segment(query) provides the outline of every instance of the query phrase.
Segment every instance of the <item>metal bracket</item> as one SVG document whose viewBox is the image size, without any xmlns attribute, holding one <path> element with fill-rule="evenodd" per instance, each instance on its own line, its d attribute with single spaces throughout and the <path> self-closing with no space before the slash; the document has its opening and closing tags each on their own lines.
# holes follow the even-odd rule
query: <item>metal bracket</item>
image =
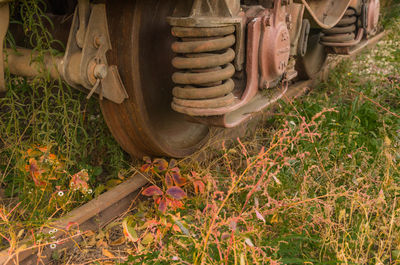
<svg viewBox="0 0 400 265">
<path fill-rule="evenodd" d="M 3 53 L 4 39 L 6 35 L 8 29 L 9 23 L 9 7 L 8 3 L 0 3 L 0 93 L 5 93 L 7 89 L 6 88 L 4 76 L 4 62 Z"/>
<path fill-rule="evenodd" d="M 122 103 L 128 96 L 116 66 L 109 66 L 106 55 L 107 51 L 112 49 L 107 21 L 105 4 L 98 4 L 92 5 L 90 10 L 87 24 L 81 20 L 86 20 L 87 1 L 82 0 L 75 11 L 63 64 L 62 69 L 62 75 L 68 84 L 79 89 L 82 87 L 90 91 L 88 99 L 95 93 L 99 94 L 101 99 L 104 97 L 118 104 Z M 85 31 L 84 38 L 82 41 L 82 32 Z M 81 6 L 84 10 L 80 11 Z"/>
</svg>

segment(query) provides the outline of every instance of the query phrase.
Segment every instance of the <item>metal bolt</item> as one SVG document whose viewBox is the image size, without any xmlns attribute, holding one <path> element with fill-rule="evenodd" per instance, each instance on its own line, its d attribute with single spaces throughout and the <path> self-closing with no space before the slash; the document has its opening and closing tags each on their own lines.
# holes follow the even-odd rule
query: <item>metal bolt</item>
<svg viewBox="0 0 400 265">
<path fill-rule="evenodd" d="M 289 13 L 286 17 L 286 21 L 289 31 L 291 29 L 292 25 L 292 17 Z"/>
<path fill-rule="evenodd" d="M 103 64 L 97 64 L 94 69 L 94 75 L 96 79 L 103 79 L 107 76 L 108 72 L 108 68 L 107 65 Z"/>
<path fill-rule="evenodd" d="M 99 48 L 103 42 L 103 40 L 102 36 L 98 36 L 94 37 L 94 44 L 95 48 Z"/>
<path fill-rule="evenodd" d="M 268 27 L 269 25 L 270 27 L 272 23 L 271 22 L 271 15 L 267 14 L 269 15 L 264 16 L 263 21 L 264 19 L 263 23 L 264 21 L 264 25 Z"/>
</svg>

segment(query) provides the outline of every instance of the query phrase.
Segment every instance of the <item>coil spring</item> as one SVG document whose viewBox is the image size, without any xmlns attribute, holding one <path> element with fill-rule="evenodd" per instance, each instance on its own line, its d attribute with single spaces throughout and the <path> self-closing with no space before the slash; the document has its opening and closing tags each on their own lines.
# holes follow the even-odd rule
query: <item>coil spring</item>
<svg viewBox="0 0 400 265">
<path fill-rule="evenodd" d="M 355 9 L 349 8 L 345 13 L 343 17 L 336 26 L 332 28 L 327 30 L 323 30 L 324 35 L 321 37 L 321 41 L 324 42 L 324 45 L 327 45 L 327 43 L 344 43 L 354 41 L 356 37 L 357 21 L 357 15 Z"/>
<path fill-rule="evenodd" d="M 177 86 L 173 88 L 173 101 L 172 106 L 177 105 L 186 108 L 216 108 L 228 106 L 234 102 L 235 98 L 232 93 L 234 86 L 233 80 L 231 79 L 235 72 L 235 68 L 231 63 L 235 57 L 235 51 L 231 48 L 235 43 L 235 26 L 223 26 L 225 27 L 206 28 L 172 27 L 172 35 L 178 38 L 177 42 L 173 43 L 172 48 L 173 51 L 179 55 L 172 60 L 173 66 L 181 71 L 173 74 L 172 79 Z"/>
</svg>

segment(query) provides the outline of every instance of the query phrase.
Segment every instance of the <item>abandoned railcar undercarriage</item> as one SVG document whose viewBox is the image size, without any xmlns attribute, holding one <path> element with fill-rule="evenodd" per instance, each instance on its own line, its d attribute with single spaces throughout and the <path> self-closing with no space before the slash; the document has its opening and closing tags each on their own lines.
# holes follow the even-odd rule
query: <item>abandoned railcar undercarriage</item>
<svg viewBox="0 0 400 265">
<path fill-rule="evenodd" d="M 124 149 L 133 156 L 141 157 L 148 155 L 183 157 L 191 154 L 200 148 L 210 136 L 210 127 L 234 128 L 245 123 L 285 95 L 293 83 L 317 78 L 324 66 L 328 54 L 350 54 L 365 47 L 371 39 L 379 33 L 380 0 L 183 0 L 133 0 L 129 1 L 47 0 L 48 13 L 54 25 L 54 34 L 66 47 L 63 56 L 45 58 L 46 67 L 52 77 L 65 81 L 68 85 L 87 92 L 89 98 L 93 95 L 98 96 L 103 115 L 113 135 Z M 0 92 L 5 92 L 4 66 L 13 74 L 28 77 L 38 76 L 37 67 L 30 61 L 34 53 L 27 45 L 16 50 L 1 46 L 0 57 Z M 0 41 L 2 44 L 9 25 L 9 0 L 0 0 Z M 10 26 L 10 32 L 18 37 L 18 30 Z"/>
</svg>

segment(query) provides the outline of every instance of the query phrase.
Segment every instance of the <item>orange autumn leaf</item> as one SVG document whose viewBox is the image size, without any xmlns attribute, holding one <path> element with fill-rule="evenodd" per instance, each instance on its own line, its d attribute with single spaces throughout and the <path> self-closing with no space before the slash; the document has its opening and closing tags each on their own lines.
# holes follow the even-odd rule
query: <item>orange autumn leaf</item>
<svg viewBox="0 0 400 265">
<path fill-rule="evenodd" d="M 88 190 L 89 188 L 89 186 L 87 182 L 89 181 L 89 176 L 87 171 L 85 170 L 83 170 L 79 172 L 72 176 L 70 183 L 70 187 L 75 189 L 80 190 L 84 192 Z"/>
<path fill-rule="evenodd" d="M 42 187 L 46 185 L 46 182 L 42 180 L 42 175 L 44 171 L 40 169 L 36 160 L 37 159 L 31 158 L 29 161 L 29 165 L 27 165 L 26 170 L 27 168 L 27 172 L 29 172 L 34 182 L 37 187 Z"/>
</svg>

